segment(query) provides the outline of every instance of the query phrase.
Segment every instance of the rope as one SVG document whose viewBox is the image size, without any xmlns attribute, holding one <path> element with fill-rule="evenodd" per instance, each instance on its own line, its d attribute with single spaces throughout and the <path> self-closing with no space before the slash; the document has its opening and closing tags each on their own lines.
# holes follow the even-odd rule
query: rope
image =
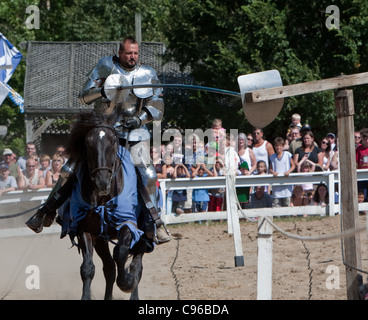
<svg viewBox="0 0 368 320">
<path fill-rule="evenodd" d="M 338 233 L 322 236 L 306 237 L 298 235 L 295 235 L 287 232 L 276 225 L 271 220 L 266 217 L 264 217 L 275 229 L 284 235 L 290 238 L 305 241 L 322 241 L 336 239 L 341 238 L 341 239 L 349 237 L 357 233 L 363 232 L 363 231 L 367 230 L 367 226 L 356 228 L 349 229 L 340 233 Z M 252 222 L 256 222 L 258 220 L 253 218 L 247 217 L 242 208 L 239 202 L 239 201 L 237 196 L 236 199 L 237 205 L 241 213 L 245 219 Z M 231 184 L 234 189 L 234 193 L 236 196 L 236 188 L 234 183 Z"/>
<path fill-rule="evenodd" d="M 263 217 L 269 223 L 278 231 L 284 235 L 290 238 L 305 241 L 322 241 L 335 239 L 342 238 L 346 238 L 358 233 L 365 231 L 367 229 L 366 226 L 362 227 L 349 229 L 341 232 L 342 233 L 337 233 L 328 235 L 320 236 L 314 236 L 308 237 L 296 235 L 287 232 L 276 225 L 267 217 Z"/>
<path fill-rule="evenodd" d="M 170 272 L 171 272 L 175 281 L 175 285 L 177 294 L 177 300 L 180 300 L 179 282 L 179 281 L 174 271 L 174 266 L 178 257 L 179 251 L 180 241 L 181 237 L 179 234 L 175 239 L 177 240 L 176 253 L 175 257 L 174 258 L 173 262 L 170 268 Z"/>
<path fill-rule="evenodd" d="M 21 216 L 28 213 L 29 212 L 33 211 L 39 208 L 42 205 L 39 205 L 35 207 L 18 213 L 10 215 L 2 216 L 0 216 L 0 219 L 5 219 L 12 218 L 16 217 Z"/>
<path fill-rule="evenodd" d="M 306 252 L 307 267 L 309 271 L 309 284 L 308 295 L 308 299 L 311 300 L 312 296 L 313 275 L 313 270 L 311 266 L 311 257 L 310 259 L 311 254 L 305 242 L 303 241 L 302 240 L 302 244 Z M 295 221 L 294 222 L 294 227 L 297 231 L 299 235 L 299 231 L 297 228 Z"/>
</svg>

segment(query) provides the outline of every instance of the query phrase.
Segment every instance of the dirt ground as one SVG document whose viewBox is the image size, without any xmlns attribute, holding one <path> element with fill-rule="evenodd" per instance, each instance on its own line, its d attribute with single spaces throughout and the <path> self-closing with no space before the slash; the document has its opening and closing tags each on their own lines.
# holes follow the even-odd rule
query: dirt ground
<svg viewBox="0 0 368 320">
<path fill-rule="evenodd" d="M 241 222 L 241 231 L 245 266 L 235 268 L 234 257 L 235 253 L 233 237 L 227 233 L 227 223 L 203 223 L 169 226 L 174 238 L 171 242 L 157 247 L 153 252 L 144 256 L 144 270 L 139 289 L 140 299 L 150 300 L 255 300 L 257 296 L 257 223 Z M 1 236 L 0 241 L 1 260 L 0 265 L 0 298 L 6 300 L 44 299 L 63 300 L 78 300 L 81 296 L 82 284 L 79 273 L 81 258 L 76 247 L 71 248 L 71 244 L 68 238 L 60 240 L 58 233 L 37 235 L 24 228 L 22 236 Z M 317 242 L 294 240 L 274 231 L 273 236 L 273 277 L 272 298 L 276 300 L 346 300 L 345 269 L 342 262 L 341 243 L 339 239 Z M 306 236 L 325 235 L 340 232 L 340 216 L 317 219 L 274 220 L 277 225 L 290 233 Z M 101 262 L 95 254 L 96 274 L 92 284 L 93 299 L 103 299 L 104 285 Z M 368 244 L 367 233 L 363 232 L 361 236 L 362 257 L 363 270 L 368 270 Z M 39 273 L 39 288 L 30 288 L 30 276 L 36 275 L 34 269 Z M 114 298 L 126 300 L 130 297 L 115 287 Z M 337 278 L 332 287 L 328 285 L 331 274 L 328 269 L 332 267 Z M 366 221 L 366 216 L 360 216 L 362 226 Z M 57 231 L 58 225 L 52 226 Z"/>
</svg>

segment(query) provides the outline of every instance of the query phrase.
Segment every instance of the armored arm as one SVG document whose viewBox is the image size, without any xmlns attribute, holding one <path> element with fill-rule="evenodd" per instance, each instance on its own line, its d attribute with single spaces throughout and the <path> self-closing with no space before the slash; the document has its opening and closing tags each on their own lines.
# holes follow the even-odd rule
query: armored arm
<svg viewBox="0 0 368 320">
<path fill-rule="evenodd" d="M 150 122 L 154 121 L 158 121 L 162 120 L 163 115 L 164 111 L 164 102 L 162 96 L 162 88 L 152 88 L 153 93 L 154 94 L 147 98 L 145 98 L 144 103 L 142 109 L 137 116 L 141 120 L 141 124 L 144 125 Z M 152 68 L 146 67 L 148 70 L 148 72 L 151 76 L 150 82 L 153 84 L 158 84 L 159 80 L 156 73 Z"/>
<path fill-rule="evenodd" d="M 93 80 L 89 79 L 85 84 L 79 94 L 79 100 L 82 104 L 87 105 L 91 104 L 92 103 L 101 98 L 106 97 L 103 91 L 103 87 L 99 87 L 98 83 L 96 83 Z"/>
<path fill-rule="evenodd" d="M 101 98 L 106 98 L 104 91 L 103 85 L 106 78 L 110 75 L 113 68 L 113 57 L 104 57 L 99 60 L 97 64 L 91 72 L 87 75 L 88 79 L 83 86 L 80 92 L 78 97 L 80 102 L 85 105 L 88 105 L 92 103 Z"/>
<path fill-rule="evenodd" d="M 162 120 L 164 108 L 164 103 L 162 98 L 160 97 L 152 97 L 151 100 L 150 98 L 142 108 L 142 109 L 137 116 L 141 121 L 141 124 L 144 125 L 150 122 L 154 121 L 158 121 Z"/>
</svg>

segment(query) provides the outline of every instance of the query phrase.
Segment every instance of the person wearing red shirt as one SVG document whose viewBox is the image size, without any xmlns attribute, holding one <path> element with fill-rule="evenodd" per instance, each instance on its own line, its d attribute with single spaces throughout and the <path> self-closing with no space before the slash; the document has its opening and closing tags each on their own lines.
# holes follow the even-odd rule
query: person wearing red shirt
<svg viewBox="0 0 368 320">
<path fill-rule="evenodd" d="M 368 128 L 363 128 L 360 133 L 361 137 L 361 144 L 357 146 L 356 151 L 356 159 L 357 169 L 368 169 Z M 367 201 L 368 195 L 368 181 L 358 181 L 358 190 L 364 192 L 364 196 L 365 200 L 363 201 Z"/>
</svg>

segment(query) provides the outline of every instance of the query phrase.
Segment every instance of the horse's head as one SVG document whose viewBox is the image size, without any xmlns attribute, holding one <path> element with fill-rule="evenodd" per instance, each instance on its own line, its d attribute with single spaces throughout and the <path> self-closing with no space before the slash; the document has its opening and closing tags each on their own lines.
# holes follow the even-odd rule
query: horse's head
<svg viewBox="0 0 368 320">
<path fill-rule="evenodd" d="M 89 130 L 85 137 L 85 141 L 89 171 L 91 179 L 94 184 L 99 196 L 106 196 L 110 194 L 111 182 L 116 170 L 117 170 L 116 163 L 118 145 L 118 141 L 115 130 L 110 124 L 100 124 L 90 130 Z"/>
</svg>

